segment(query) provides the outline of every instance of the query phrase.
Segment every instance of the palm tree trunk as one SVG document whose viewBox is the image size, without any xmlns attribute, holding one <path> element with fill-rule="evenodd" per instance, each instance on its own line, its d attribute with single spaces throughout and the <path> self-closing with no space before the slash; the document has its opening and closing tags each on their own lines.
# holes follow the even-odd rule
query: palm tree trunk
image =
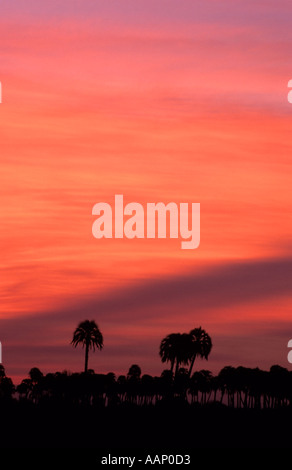
<svg viewBox="0 0 292 470">
<path fill-rule="evenodd" d="M 177 358 L 175 373 L 175 376 L 177 376 L 180 364 L 180 363 Z"/>
<path fill-rule="evenodd" d="M 173 374 L 173 372 L 175 362 L 175 360 L 174 358 L 171 362 L 171 369 L 170 369 Z"/>
<path fill-rule="evenodd" d="M 86 343 L 85 350 L 85 373 L 87 373 L 88 369 L 88 364 L 89 348 L 89 343 Z"/>
<path fill-rule="evenodd" d="M 217 390 L 218 389 L 214 389 L 214 394 L 213 401 L 216 402 Z"/>
<path fill-rule="evenodd" d="M 195 353 L 194 356 L 192 358 L 188 374 L 189 377 L 191 377 L 191 373 L 193 368 L 196 357 Z"/>
</svg>

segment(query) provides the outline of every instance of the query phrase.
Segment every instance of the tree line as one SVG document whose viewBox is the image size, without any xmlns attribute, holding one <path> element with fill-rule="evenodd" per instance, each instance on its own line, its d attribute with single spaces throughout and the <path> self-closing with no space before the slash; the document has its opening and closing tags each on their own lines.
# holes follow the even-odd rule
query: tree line
<svg viewBox="0 0 292 470">
<path fill-rule="evenodd" d="M 0 399 L 6 401 L 17 397 L 20 402 L 41 403 L 54 402 L 93 405 L 112 406 L 127 404 L 152 406 L 173 401 L 187 403 L 191 405 L 223 404 L 233 408 L 274 408 L 292 405 L 292 372 L 278 365 L 273 365 L 268 372 L 258 368 L 236 367 L 229 366 L 223 367 L 217 375 L 213 375 L 211 371 L 204 369 L 193 371 L 197 358 L 207 360 L 212 349 L 212 340 L 205 330 L 200 327 L 192 329 L 189 333 L 172 333 L 163 338 L 160 344 L 159 353 L 162 363 L 169 364 L 170 368 L 163 370 L 160 376 L 142 375 L 141 368 L 136 364 L 131 365 L 127 374 L 117 376 L 112 372 L 105 374 L 98 374 L 88 368 L 89 352 L 103 349 L 103 337 L 95 321 L 85 320 L 75 329 L 71 343 L 74 347 L 81 345 L 85 351 L 84 373 L 71 373 L 67 371 L 43 374 L 37 367 L 33 367 L 19 385 L 15 386 L 10 378 L 6 376 L 4 367 L 0 365 Z"/>
<path fill-rule="evenodd" d="M 85 373 L 71 373 L 67 371 L 43 374 L 36 366 L 30 370 L 27 378 L 23 379 L 19 385 L 15 386 L 10 378 L 6 376 L 3 365 L 0 369 L 0 400 L 10 400 L 17 395 L 19 402 L 30 402 L 35 404 L 52 402 L 107 406 L 115 406 L 123 404 L 144 405 L 156 405 L 175 401 L 184 402 L 193 405 L 205 405 L 213 403 L 218 403 L 234 408 L 274 408 L 292 406 L 292 372 L 278 365 L 273 365 L 268 372 L 258 368 L 236 367 L 229 366 L 223 367 L 217 375 L 213 375 L 210 371 L 205 369 L 196 371 L 189 377 L 188 369 L 180 367 L 176 375 L 170 370 L 164 370 L 159 377 L 141 373 L 141 369 L 137 364 L 133 364 L 126 375 L 116 376 L 112 371 L 107 374 L 96 374 L 91 368 Z"/>
</svg>

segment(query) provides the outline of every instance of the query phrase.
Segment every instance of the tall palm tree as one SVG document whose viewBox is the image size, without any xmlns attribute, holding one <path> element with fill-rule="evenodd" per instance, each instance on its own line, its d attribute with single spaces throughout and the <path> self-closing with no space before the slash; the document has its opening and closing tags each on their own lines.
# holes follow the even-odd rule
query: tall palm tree
<svg viewBox="0 0 292 470">
<path fill-rule="evenodd" d="M 190 378 L 192 371 L 193 367 L 196 357 L 204 358 L 207 360 L 212 348 L 212 342 L 210 337 L 205 330 L 200 327 L 194 329 L 190 331 L 189 335 L 191 336 L 192 340 L 192 351 L 190 359 L 189 376 Z"/>
<path fill-rule="evenodd" d="M 95 321 L 84 320 L 86 321 L 81 322 L 75 330 L 73 334 L 73 338 L 71 343 L 75 348 L 78 344 L 82 344 L 83 349 L 85 345 L 85 374 L 88 370 L 88 363 L 89 349 L 93 349 L 94 352 L 95 348 L 101 350 L 103 347 L 103 337 Z"/>
<path fill-rule="evenodd" d="M 173 333 L 168 335 L 161 341 L 159 354 L 160 354 L 162 362 L 171 362 L 171 372 L 173 372 L 174 366 L 176 363 L 175 373 L 176 375 L 181 364 L 188 364 L 192 350 L 192 338 L 189 334 L 185 333 Z"/>
<path fill-rule="evenodd" d="M 161 342 L 160 347 L 159 354 L 163 363 L 168 362 L 172 363 L 171 364 L 171 372 L 173 372 L 175 362 L 176 358 L 176 350 L 175 346 L 178 333 L 174 333 L 167 335 Z"/>
<path fill-rule="evenodd" d="M 218 375 L 221 391 L 221 402 L 223 401 L 223 397 L 226 391 L 227 394 L 228 406 L 233 407 L 234 407 L 235 402 L 234 397 L 237 390 L 237 371 L 235 367 L 231 366 L 224 366 L 220 371 Z"/>
</svg>

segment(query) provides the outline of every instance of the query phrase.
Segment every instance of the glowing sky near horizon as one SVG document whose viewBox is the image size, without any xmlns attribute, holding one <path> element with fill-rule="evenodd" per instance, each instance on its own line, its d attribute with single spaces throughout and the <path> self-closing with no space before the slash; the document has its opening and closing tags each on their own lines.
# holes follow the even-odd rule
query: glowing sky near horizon
<svg viewBox="0 0 292 470">
<path fill-rule="evenodd" d="M 96 320 L 105 336 L 105 350 L 89 360 L 96 371 L 123 373 L 138 360 L 143 372 L 160 373 L 163 367 L 157 353 L 161 338 L 172 331 L 187 331 L 200 324 L 210 332 L 214 343 L 213 358 L 197 367 L 213 370 L 231 364 L 268 367 L 275 362 L 287 367 L 287 342 L 291 336 L 291 263 L 291 205 L 292 105 L 287 102 L 287 84 L 292 75 L 291 65 L 292 15 L 289 1 L 235 2 L 175 0 L 143 1 L 20 1 L 16 3 L 5 1 L 0 6 L 1 56 L 0 79 L 3 89 L 3 102 L 0 106 L 1 276 L 1 337 L 4 363 L 8 374 L 19 381 L 34 365 L 46 372 L 53 370 L 82 370 L 83 354 L 68 347 L 74 326 L 87 315 Z M 93 204 L 100 201 L 112 203 L 116 194 L 124 194 L 126 202 L 201 202 L 201 245 L 196 251 L 181 250 L 178 240 L 95 240 L 91 232 Z M 156 302 L 146 303 L 156 285 L 161 285 L 165 296 L 152 295 Z M 243 297 L 239 283 L 253 278 Z M 194 285 L 185 296 L 183 279 Z M 240 266 L 250 270 L 250 276 L 241 275 Z M 204 298 L 196 287 L 201 281 Z M 176 296 L 168 298 L 167 289 L 171 289 Z"/>
</svg>

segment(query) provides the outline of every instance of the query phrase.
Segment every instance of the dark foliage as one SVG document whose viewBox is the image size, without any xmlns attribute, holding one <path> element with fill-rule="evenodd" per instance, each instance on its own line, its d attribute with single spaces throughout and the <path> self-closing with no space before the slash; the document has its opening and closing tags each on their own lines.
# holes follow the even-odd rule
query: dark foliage
<svg viewBox="0 0 292 470">
<path fill-rule="evenodd" d="M 275 447 L 290 448 L 291 444 L 289 428 L 292 416 L 292 372 L 279 366 L 272 366 L 270 371 L 240 367 L 224 367 L 215 378 L 208 369 L 195 372 L 190 379 L 186 368 L 180 368 L 175 378 L 170 370 L 164 370 L 159 378 L 141 374 L 141 369 L 135 364 L 129 368 L 127 376 L 116 377 L 114 373 L 96 374 L 90 370 L 86 373 L 55 372 L 44 375 L 36 368 L 31 369 L 28 376 L 15 388 L 2 367 L 0 377 L 0 412 L 2 425 L 0 435 L 2 448 L 132 448 L 161 449 L 170 448 L 175 449 L 248 447 L 253 448 Z"/>
</svg>

